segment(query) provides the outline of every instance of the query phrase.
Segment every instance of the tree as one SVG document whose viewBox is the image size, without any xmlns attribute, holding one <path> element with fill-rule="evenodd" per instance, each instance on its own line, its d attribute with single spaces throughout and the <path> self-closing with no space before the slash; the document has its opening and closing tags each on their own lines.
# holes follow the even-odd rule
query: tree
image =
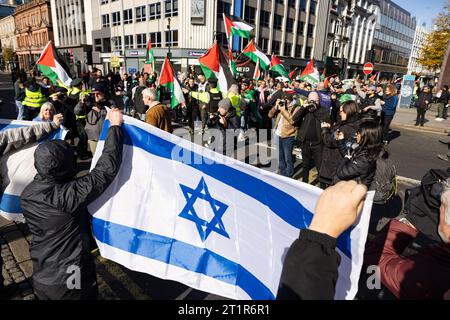
<svg viewBox="0 0 450 320">
<path fill-rule="evenodd" d="M 14 51 L 10 48 L 6 47 L 8 48 L 3 48 L 2 53 L 3 58 L 5 62 L 12 61 L 14 56 Z"/>
<path fill-rule="evenodd" d="M 439 69 L 443 62 L 450 38 L 450 3 L 445 5 L 443 10 L 434 20 L 435 27 L 433 31 L 429 33 L 421 49 L 419 56 L 418 63 L 425 67 L 427 69 L 431 71 L 435 71 Z"/>
</svg>

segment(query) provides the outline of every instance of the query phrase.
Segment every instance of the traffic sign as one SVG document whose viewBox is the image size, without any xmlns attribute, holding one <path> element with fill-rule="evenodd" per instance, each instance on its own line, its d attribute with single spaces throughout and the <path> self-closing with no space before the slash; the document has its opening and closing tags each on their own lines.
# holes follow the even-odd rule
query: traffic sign
<svg viewBox="0 0 450 320">
<path fill-rule="evenodd" d="M 364 64 L 363 69 L 363 73 L 366 75 L 370 75 L 373 71 L 374 67 L 372 63 L 368 62 Z"/>
</svg>

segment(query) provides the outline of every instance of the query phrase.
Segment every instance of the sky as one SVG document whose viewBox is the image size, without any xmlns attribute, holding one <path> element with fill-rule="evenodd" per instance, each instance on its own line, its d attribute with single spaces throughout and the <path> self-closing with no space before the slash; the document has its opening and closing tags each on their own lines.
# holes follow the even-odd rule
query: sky
<svg viewBox="0 0 450 320">
<path fill-rule="evenodd" d="M 426 21 L 427 29 L 431 29 L 432 25 L 432 21 L 444 7 L 444 4 L 448 2 L 448 0 L 393 0 L 393 2 L 399 5 L 416 17 L 417 21 L 421 24 Z"/>
</svg>

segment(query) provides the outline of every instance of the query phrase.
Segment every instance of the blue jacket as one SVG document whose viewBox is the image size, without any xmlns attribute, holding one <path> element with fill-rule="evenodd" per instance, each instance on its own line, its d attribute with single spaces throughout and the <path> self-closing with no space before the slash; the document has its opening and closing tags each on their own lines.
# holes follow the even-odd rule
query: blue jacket
<svg viewBox="0 0 450 320">
<path fill-rule="evenodd" d="M 395 114 L 398 101 L 398 97 L 396 95 L 392 97 L 386 97 L 385 102 L 382 109 L 386 116 L 392 116 Z"/>
</svg>

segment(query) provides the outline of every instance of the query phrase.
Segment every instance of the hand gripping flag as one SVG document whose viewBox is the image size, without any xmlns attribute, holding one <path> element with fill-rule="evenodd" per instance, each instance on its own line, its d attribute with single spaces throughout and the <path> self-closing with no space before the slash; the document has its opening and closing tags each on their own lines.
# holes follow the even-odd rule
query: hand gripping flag
<svg viewBox="0 0 450 320">
<path fill-rule="evenodd" d="M 0 215 L 8 220 L 20 222 L 25 222 L 20 205 L 20 195 L 27 185 L 32 182 L 37 172 L 34 166 L 34 153 L 39 143 L 34 143 L 19 150 L 1 156 L 0 161 L 0 174 L 2 178 L 0 209 Z M 34 125 L 38 122 L 26 121 L 20 121 L 4 119 L 0 119 L 0 132 L 21 127 Z M 64 129 L 60 129 L 53 132 L 47 139 L 63 139 L 68 131 Z"/>
<path fill-rule="evenodd" d="M 307 228 L 312 218 L 315 205 L 322 190 L 307 184 L 259 169 L 231 158 L 226 157 L 125 115 L 124 120 L 125 141 L 122 163 L 116 178 L 100 197 L 87 207 L 93 215 L 93 232 L 102 256 L 115 261 L 132 270 L 143 272 L 165 279 L 175 280 L 197 289 L 234 299 L 272 299 L 276 297 L 285 254 L 294 240 L 298 238 L 299 230 Z M 341 258 L 336 295 L 336 299 L 353 299 L 357 290 L 369 220 L 373 193 L 367 197 L 362 214 L 357 224 L 345 232 L 338 240 L 338 248 Z M 106 120 L 92 164 L 93 168 L 102 152 L 109 124 Z"/>
</svg>

